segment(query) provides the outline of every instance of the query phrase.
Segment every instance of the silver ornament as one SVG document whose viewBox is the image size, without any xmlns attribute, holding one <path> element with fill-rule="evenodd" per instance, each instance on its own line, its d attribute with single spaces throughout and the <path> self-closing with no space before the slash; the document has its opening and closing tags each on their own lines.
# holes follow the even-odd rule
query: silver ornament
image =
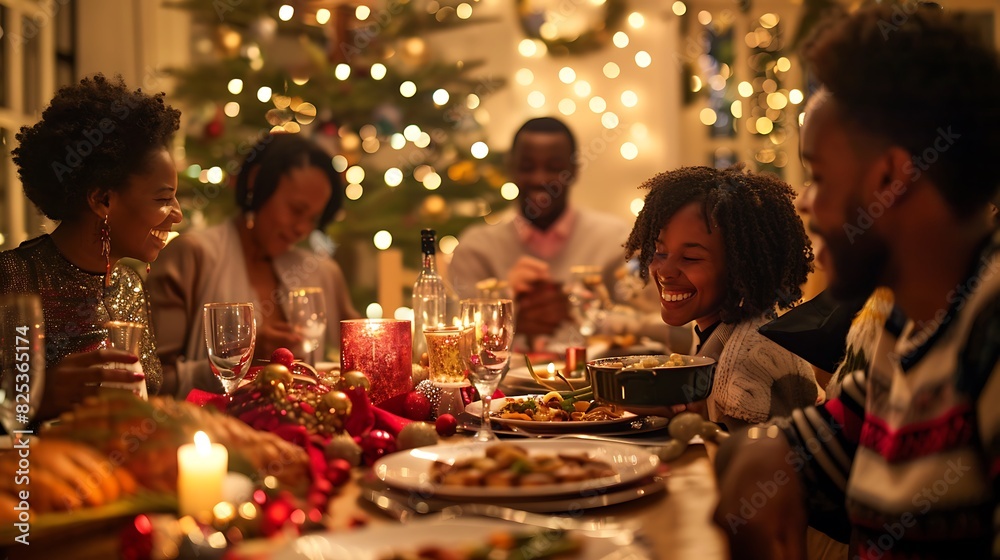
<svg viewBox="0 0 1000 560">
<path fill-rule="evenodd" d="M 424 380 L 417 384 L 415 391 L 416 392 L 425 396 L 431 404 L 431 420 L 436 419 L 437 412 L 442 396 L 443 392 L 441 388 L 436 386 L 429 380 Z"/>
</svg>

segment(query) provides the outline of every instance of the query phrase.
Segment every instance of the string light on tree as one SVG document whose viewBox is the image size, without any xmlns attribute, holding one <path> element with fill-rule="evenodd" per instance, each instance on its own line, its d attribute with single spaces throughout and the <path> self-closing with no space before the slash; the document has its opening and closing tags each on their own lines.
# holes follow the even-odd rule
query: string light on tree
<svg viewBox="0 0 1000 560">
<path fill-rule="evenodd" d="M 501 186 L 500 191 L 501 196 L 506 200 L 512 201 L 516 199 L 519 193 L 519 189 L 514 183 L 510 182 L 506 182 Z"/>
<path fill-rule="evenodd" d="M 560 69 L 558 75 L 561 82 L 565 84 L 569 84 L 573 83 L 576 79 L 576 72 L 572 68 L 567 66 Z"/>
<path fill-rule="evenodd" d="M 623 158 L 630 161 L 635 159 L 638 155 L 638 147 L 634 143 L 630 142 L 626 142 L 621 145 L 620 152 Z"/>
<path fill-rule="evenodd" d="M 230 93 L 234 95 L 238 95 L 242 92 L 243 88 L 243 81 L 237 78 L 233 78 L 228 83 L 227 88 Z"/>
<path fill-rule="evenodd" d="M 604 75 L 609 79 L 613 79 L 617 78 L 620 74 L 620 67 L 616 63 L 612 62 L 607 62 L 604 66 L 602 70 Z"/>
<path fill-rule="evenodd" d="M 394 167 L 387 170 L 384 175 L 384 180 L 387 186 L 391 187 L 395 187 L 399 186 L 402 182 L 403 178 L 403 174 L 401 170 Z"/>
<path fill-rule="evenodd" d="M 573 100 L 568 98 L 564 98 L 558 102 L 558 108 L 561 113 L 567 116 L 572 115 L 576 110 L 576 104 Z"/>
<path fill-rule="evenodd" d="M 630 41 L 629 37 L 626 33 L 622 31 L 617 31 L 613 36 L 612 41 L 615 46 L 619 48 L 623 48 L 627 47 Z"/>
<path fill-rule="evenodd" d="M 373 237 L 373 242 L 376 248 L 380 250 L 385 250 L 391 247 L 393 239 L 391 233 L 385 230 L 379 230 Z"/>
</svg>

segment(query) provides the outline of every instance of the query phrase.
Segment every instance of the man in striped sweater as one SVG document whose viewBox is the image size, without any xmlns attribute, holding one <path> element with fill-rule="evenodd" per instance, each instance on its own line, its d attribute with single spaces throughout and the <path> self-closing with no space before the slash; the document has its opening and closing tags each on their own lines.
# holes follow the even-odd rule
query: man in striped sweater
<svg viewBox="0 0 1000 560">
<path fill-rule="evenodd" d="M 822 87 L 810 103 L 802 132 L 802 154 L 814 177 L 805 201 L 811 230 L 824 240 L 817 257 L 829 274 L 831 292 L 840 297 L 864 296 L 880 285 L 892 289 L 896 307 L 887 320 L 867 369 L 849 373 L 824 405 L 796 411 L 788 418 L 732 438 L 717 457 L 721 501 L 715 519 L 730 537 L 734 558 L 799 558 L 805 555 L 807 525 L 850 543 L 850 558 L 1000 558 L 998 483 L 1000 452 L 1000 235 L 996 235 L 988 207 L 999 178 L 992 164 L 1000 151 L 1000 68 L 994 48 L 982 40 L 982 32 L 939 10 L 913 3 L 866 8 L 826 26 L 807 48 L 806 57 Z"/>
</svg>

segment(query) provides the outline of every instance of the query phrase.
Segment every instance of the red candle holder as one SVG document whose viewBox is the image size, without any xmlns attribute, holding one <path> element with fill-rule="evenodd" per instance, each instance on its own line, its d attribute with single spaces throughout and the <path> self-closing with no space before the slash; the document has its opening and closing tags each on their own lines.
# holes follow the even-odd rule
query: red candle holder
<svg viewBox="0 0 1000 560">
<path fill-rule="evenodd" d="M 407 393 L 412 389 L 412 333 L 409 321 L 390 319 L 341 320 L 341 371 L 359 370 L 370 379 L 369 397 L 373 404 L 377 405 L 395 396 Z"/>
</svg>

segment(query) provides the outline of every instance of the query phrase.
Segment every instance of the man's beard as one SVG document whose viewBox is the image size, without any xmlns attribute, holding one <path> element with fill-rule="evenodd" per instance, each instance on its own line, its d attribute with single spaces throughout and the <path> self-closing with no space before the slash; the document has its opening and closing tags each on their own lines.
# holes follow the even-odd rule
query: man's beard
<svg viewBox="0 0 1000 560">
<path fill-rule="evenodd" d="M 850 242 L 846 233 L 842 230 L 835 236 L 823 236 L 826 249 L 830 255 L 833 270 L 830 279 L 829 291 L 834 297 L 841 300 L 851 300 L 857 298 L 867 298 L 883 279 L 889 256 L 888 248 L 875 232 L 868 230 Z"/>
</svg>

